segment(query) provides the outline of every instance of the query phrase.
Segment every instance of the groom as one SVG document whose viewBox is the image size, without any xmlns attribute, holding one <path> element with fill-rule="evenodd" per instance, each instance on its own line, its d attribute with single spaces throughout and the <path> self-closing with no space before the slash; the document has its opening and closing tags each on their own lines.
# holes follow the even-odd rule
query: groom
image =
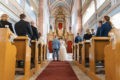
<svg viewBox="0 0 120 80">
<path fill-rule="evenodd" d="M 58 36 L 55 36 L 52 43 L 53 53 L 53 60 L 55 60 L 55 55 L 57 58 L 57 62 L 59 59 L 59 55 L 60 43 L 57 37 Z"/>
</svg>

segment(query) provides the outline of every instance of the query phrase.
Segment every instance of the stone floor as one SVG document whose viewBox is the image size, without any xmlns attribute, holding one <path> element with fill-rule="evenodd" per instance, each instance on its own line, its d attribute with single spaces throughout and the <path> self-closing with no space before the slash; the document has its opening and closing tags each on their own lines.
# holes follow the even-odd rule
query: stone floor
<svg viewBox="0 0 120 80">
<path fill-rule="evenodd" d="M 79 80 L 92 80 L 84 73 L 72 62 L 70 62 L 71 65 L 73 69 Z"/>
<path fill-rule="evenodd" d="M 79 80 L 91 80 L 88 76 L 81 71 L 73 62 L 70 62 L 71 65 L 73 69 Z M 37 77 L 45 68 L 49 63 L 48 61 L 46 62 L 45 62 L 43 66 L 42 65 L 41 70 L 38 71 L 35 75 L 30 78 L 30 80 L 35 80 Z"/>
</svg>

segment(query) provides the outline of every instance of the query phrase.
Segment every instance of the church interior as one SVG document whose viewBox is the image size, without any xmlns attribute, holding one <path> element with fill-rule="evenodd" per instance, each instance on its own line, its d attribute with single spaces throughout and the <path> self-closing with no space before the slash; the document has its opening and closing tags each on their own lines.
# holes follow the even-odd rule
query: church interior
<svg viewBox="0 0 120 80">
<path fill-rule="evenodd" d="M 120 40 L 120 0 L 0 0 L 0 80 L 120 80 Z"/>
</svg>

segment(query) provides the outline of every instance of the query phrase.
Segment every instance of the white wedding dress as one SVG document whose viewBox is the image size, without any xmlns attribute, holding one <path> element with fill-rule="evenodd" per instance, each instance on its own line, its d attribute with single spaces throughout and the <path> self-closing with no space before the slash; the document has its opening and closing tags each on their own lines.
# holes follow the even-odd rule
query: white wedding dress
<svg viewBox="0 0 120 80">
<path fill-rule="evenodd" d="M 66 61 L 67 59 L 67 54 L 65 41 L 61 40 L 60 41 L 60 46 L 59 57 L 60 61 Z"/>
</svg>

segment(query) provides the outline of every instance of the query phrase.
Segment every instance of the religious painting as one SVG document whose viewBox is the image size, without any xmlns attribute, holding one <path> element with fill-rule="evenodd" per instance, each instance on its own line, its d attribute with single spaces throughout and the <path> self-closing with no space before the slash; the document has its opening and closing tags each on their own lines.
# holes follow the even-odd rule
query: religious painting
<svg viewBox="0 0 120 80">
<path fill-rule="evenodd" d="M 58 26 L 59 29 L 61 30 L 63 27 L 62 23 L 59 23 Z"/>
</svg>

